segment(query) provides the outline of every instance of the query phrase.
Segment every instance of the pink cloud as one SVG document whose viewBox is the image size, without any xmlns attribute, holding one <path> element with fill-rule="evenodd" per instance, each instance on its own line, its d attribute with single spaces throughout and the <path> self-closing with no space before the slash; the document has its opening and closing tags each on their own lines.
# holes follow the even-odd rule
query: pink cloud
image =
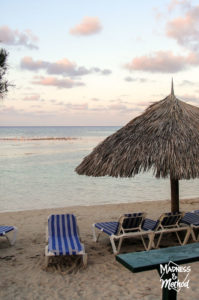
<svg viewBox="0 0 199 300">
<path fill-rule="evenodd" d="M 148 101 L 146 101 L 148 102 L 141 101 L 134 104 L 137 106 L 142 107 L 147 107 L 152 103 Z"/>
<path fill-rule="evenodd" d="M 135 57 L 131 62 L 126 64 L 125 68 L 131 71 L 134 70 L 139 70 L 149 72 L 153 72 L 174 73 L 185 69 L 189 66 L 198 65 L 199 63 L 199 56 L 191 51 L 189 55 L 185 56 L 178 55 L 174 55 L 172 51 L 157 51 L 150 55 L 146 55 L 138 57 Z"/>
<path fill-rule="evenodd" d="M 40 100 L 40 95 L 38 94 L 29 94 L 31 95 L 27 95 L 21 100 L 30 101 L 36 101 Z"/>
<path fill-rule="evenodd" d="M 32 57 L 26 56 L 21 59 L 21 61 L 20 65 L 22 69 L 26 69 L 32 71 L 44 70 L 49 74 L 56 74 L 72 76 L 80 76 L 87 75 L 93 73 L 98 73 L 105 76 L 111 74 L 111 70 L 107 69 L 101 69 L 96 67 L 90 68 L 89 69 L 83 66 L 77 66 L 76 63 L 72 62 L 66 58 L 63 58 L 63 59 L 56 62 L 51 62 L 39 60 L 33 60 Z"/>
<path fill-rule="evenodd" d="M 180 45 L 194 49 L 194 50 L 199 48 L 199 6 L 194 6 L 196 7 L 192 7 L 186 12 L 185 16 L 176 18 L 167 23 L 166 29 L 166 33 L 168 37 L 175 39 Z"/>
<path fill-rule="evenodd" d="M 171 0 L 169 4 L 168 5 L 168 11 L 171 12 L 175 9 L 175 8 L 181 6 L 179 7 L 185 8 L 190 7 L 190 1 L 188 0 Z"/>
<path fill-rule="evenodd" d="M 35 44 L 38 40 L 38 37 L 37 37 L 28 29 L 23 32 L 19 32 L 18 30 L 13 30 L 11 29 L 7 26 L 3 26 L 1 27 L 0 28 L 0 41 L 4 44 L 8 45 L 12 45 L 19 46 L 19 45 L 24 46 L 31 49 L 38 49 L 37 45 Z"/>
<path fill-rule="evenodd" d="M 72 79 L 60 79 L 53 77 L 35 77 L 35 80 L 31 83 L 35 84 L 47 86 L 54 86 L 58 88 L 72 88 L 76 86 L 81 86 L 86 85 L 83 82 L 71 80 Z"/>
<path fill-rule="evenodd" d="M 38 60 L 39 61 L 34 61 L 31 57 L 27 56 L 23 58 L 22 59 L 20 64 L 21 68 L 35 71 L 40 69 L 45 68 L 48 66 L 48 63 L 44 61 Z"/>
<path fill-rule="evenodd" d="M 98 17 L 84 17 L 84 18 L 81 23 L 72 28 L 71 28 L 69 32 L 73 35 L 84 35 L 82 36 L 88 35 L 95 34 L 99 32 L 102 28 L 99 20 Z"/>
</svg>

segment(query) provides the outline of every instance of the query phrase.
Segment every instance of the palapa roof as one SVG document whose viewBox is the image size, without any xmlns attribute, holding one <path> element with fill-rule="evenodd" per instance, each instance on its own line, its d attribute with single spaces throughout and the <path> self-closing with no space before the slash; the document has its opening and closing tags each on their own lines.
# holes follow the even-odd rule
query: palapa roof
<svg viewBox="0 0 199 300">
<path fill-rule="evenodd" d="M 199 177 L 199 108 L 188 104 L 180 100 L 175 97 L 172 84 L 171 94 L 164 99 L 149 106 L 144 113 L 137 117 L 113 134 L 108 137 L 96 147 L 93 150 L 89 155 L 84 158 L 80 165 L 76 168 L 76 172 L 81 175 L 96 176 L 131 177 L 143 171 L 153 170 L 154 174 L 157 178 L 162 177 L 164 178 L 169 176 L 173 179 L 187 179 Z"/>
</svg>

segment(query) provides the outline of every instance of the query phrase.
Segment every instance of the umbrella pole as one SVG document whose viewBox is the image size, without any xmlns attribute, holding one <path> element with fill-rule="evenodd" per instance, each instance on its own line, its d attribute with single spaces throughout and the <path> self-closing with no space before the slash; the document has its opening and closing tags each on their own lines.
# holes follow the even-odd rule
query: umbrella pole
<svg viewBox="0 0 199 300">
<path fill-rule="evenodd" d="M 171 211 L 172 213 L 179 212 L 179 180 L 170 178 L 171 190 Z"/>
</svg>

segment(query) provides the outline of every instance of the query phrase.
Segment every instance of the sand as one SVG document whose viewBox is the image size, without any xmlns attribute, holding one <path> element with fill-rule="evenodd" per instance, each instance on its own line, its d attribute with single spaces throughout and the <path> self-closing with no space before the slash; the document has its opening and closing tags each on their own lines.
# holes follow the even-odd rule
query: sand
<svg viewBox="0 0 199 300">
<path fill-rule="evenodd" d="M 93 222 L 117 220 L 121 214 L 133 212 L 143 211 L 147 212 L 148 217 L 157 219 L 162 212 L 170 211 L 170 201 L 159 201 L 154 202 L 148 202 L 125 204 L 93 206 L 88 207 L 84 206 L 79 206 L 53 209 L 0 213 L 0 223 L 6 225 L 13 225 L 19 228 L 17 240 L 14 246 L 10 247 L 5 238 L 0 238 L 0 299 L 7 300 L 37 299 L 98 300 L 112 299 L 117 300 L 143 299 L 152 300 L 161 299 L 161 285 L 159 280 L 159 276 L 156 270 L 139 273 L 132 273 L 126 269 L 115 260 L 108 238 L 104 234 L 98 243 L 92 242 L 92 235 L 91 226 Z M 59 260 L 45 269 L 44 263 L 45 234 L 48 215 L 53 213 L 74 213 L 77 218 L 80 229 L 81 237 L 85 245 L 88 256 L 88 265 L 86 269 L 82 268 L 81 261 L 77 258 L 70 258 Z M 191 267 L 189 289 L 183 287 L 178 294 L 178 300 L 186 299 L 198 300 L 199 286 L 198 280 L 199 272 L 199 262 L 189 264 Z M 144 248 L 138 238 L 131 243 L 128 241 L 124 242 L 121 252 L 141 251 Z M 193 209 L 199 209 L 199 199 L 191 199 L 187 200 L 182 200 L 180 204 L 182 211 L 189 211 Z M 162 241 L 162 246 L 177 245 L 170 235 Z"/>
</svg>

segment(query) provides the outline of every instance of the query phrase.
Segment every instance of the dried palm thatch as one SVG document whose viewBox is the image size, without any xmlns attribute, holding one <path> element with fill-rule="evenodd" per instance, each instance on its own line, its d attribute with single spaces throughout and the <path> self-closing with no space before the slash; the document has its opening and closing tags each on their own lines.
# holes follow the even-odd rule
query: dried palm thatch
<svg viewBox="0 0 199 300">
<path fill-rule="evenodd" d="M 96 176 L 131 177 L 142 171 L 147 171 L 152 169 L 154 174 L 157 178 L 161 177 L 165 178 L 169 176 L 174 186 L 171 191 L 178 194 L 177 196 L 179 200 L 178 184 L 178 180 L 183 179 L 187 179 L 199 177 L 199 108 L 188 104 L 180 100 L 175 97 L 172 84 L 171 94 L 164 99 L 149 106 L 144 113 L 131 121 L 115 133 L 108 137 L 93 150 L 82 162 L 76 169 L 76 172 L 81 175 Z M 171 210 L 179 210 L 176 207 Z"/>
</svg>

